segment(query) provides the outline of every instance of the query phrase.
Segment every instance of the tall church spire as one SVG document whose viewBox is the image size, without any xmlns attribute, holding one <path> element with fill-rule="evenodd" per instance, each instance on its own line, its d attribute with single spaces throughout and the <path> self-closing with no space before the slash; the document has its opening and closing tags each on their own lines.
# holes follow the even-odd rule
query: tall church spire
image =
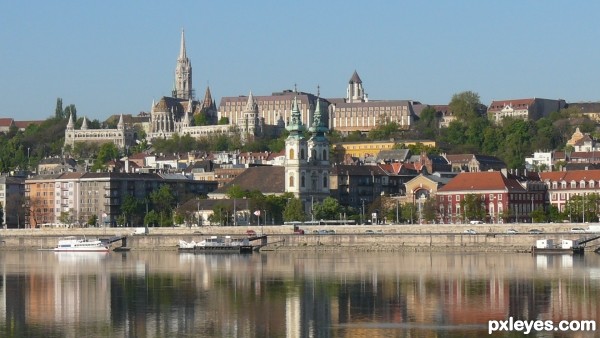
<svg viewBox="0 0 600 338">
<path fill-rule="evenodd" d="M 300 111 L 298 107 L 297 99 L 295 96 L 292 105 L 291 118 L 287 127 L 285 128 L 290 132 L 290 136 L 294 135 L 295 136 L 301 136 L 301 131 L 302 133 L 303 128 Z"/>
<path fill-rule="evenodd" d="M 185 43 L 185 33 L 183 29 L 182 30 L 181 36 L 180 51 L 178 60 L 183 60 L 187 59 Z"/>
<path fill-rule="evenodd" d="M 183 99 L 188 99 L 193 98 L 192 81 L 192 68 L 191 63 L 187 56 L 186 52 L 185 41 L 185 34 L 182 29 L 181 38 L 180 52 L 179 54 L 175 71 L 175 87 L 172 94 L 173 97 Z"/>
</svg>

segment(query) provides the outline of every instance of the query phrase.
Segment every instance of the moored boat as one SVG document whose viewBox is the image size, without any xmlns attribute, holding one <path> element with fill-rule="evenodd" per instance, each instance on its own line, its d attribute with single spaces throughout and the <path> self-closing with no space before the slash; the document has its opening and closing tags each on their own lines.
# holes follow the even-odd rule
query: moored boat
<svg viewBox="0 0 600 338">
<path fill-rule="evenodd" d="M 215 252 L 230 253 L 251 253 L 259 248 L 252 245 L 248 239 L 249 238 L 239 239 L 234 239 L 229 236 L 212 236 L 199 242 L 193 242 L 195 241 L 188 242 L 181 240 L 179 242 L 179 251 L 208 252 L 217 253 Z"/>
<path fill-rule="evenodd" d="M 104 242 L 97 239 L 78 238 L 74 236 L 70 236 L 59 239 L 58 244 L 52 251 L 59 252 L 107 252 L 111 250 L 109 244 Z"/>
</svg>

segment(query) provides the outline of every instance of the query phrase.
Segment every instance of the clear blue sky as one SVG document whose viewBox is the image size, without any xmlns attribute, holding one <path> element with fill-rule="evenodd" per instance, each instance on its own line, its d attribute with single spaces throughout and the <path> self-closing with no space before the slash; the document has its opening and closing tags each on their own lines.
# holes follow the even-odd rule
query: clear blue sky
<svg viewBox="0 0 600 338">
<path fill-rule="evenodd" d="M 364 1 L 159 1 L 126 0 L 79 1 L 0 1 L 0 117 L 12 117 L 18 120 L 42 119 L 53 115 L 57 97 L 62 97 L 64 105 L 75 104 L 79 115 L 101 120 L 113 114 L 149 111 L 153 99 L 170 94 L 182 28 L 186 31 L 187 52 L 193 67 L 193 85 L 198 96 L 202 98 L 208 83 L 218 104 L 222 96 L 247 95 L 250 90 L 257 96 L 297 86 L 299 90 L 315 93 L 320 84 L 322 97 L 343 97 L 352 71 L 357 70 L 371 99 L 411 99 L 430 104 L 447 104 L 454 93 L 469 90 L 479 93 L 482 103 L 488 105 L 492 100 L 533 97 L 562 98 L 568 102 L 600 100 L 598 81 L 600 77 L 600 2 L 596 1 Z"/>
</svg>

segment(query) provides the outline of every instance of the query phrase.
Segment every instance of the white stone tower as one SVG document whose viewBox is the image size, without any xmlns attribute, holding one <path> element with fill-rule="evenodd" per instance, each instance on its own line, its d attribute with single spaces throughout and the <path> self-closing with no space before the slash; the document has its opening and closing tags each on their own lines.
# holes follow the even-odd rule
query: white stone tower
<svg viewBox="0 0 600 338">
<path fill-rule="evenodd" d="M 186 53 L 185 38 L 184 32 L 182 29 L 181 38 L 180 52 L 179 54 L 175 71 L 175 87 L 172 94 L 173 97 L 183 99 L 189 99 L 193 98 L 192 81 L 192 68 L 191 63 Z"/>
<path fill-rule="evenodd" d="M 351 78 L 350 78 L 347 90 L 346 101 L 347 103 L 366 102 L 368 101 L 367 95 L 365 93 L 363 88 L 362 81 L 355 70 Z"/>
</svg>

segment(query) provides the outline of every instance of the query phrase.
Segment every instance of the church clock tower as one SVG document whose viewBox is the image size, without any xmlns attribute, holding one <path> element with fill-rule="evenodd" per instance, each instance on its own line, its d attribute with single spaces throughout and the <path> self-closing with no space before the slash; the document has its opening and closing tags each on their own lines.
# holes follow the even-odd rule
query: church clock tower
<svg viewBox="0 0 600 338">
<path fill-rule="evenodd" d="M 193 98 L 192 81 L 192 68 L 191 63 L 186 53 L 185 38 L 184 32 L 182 29 L 181 38 L 180 52 L 179 54 L 175 71 L 175 87 L 172 94 L 173 97 L 187 100 Z"/>
<path fill-rule="evenodd" d="M 286 128 L 290 133 L 286 141 L 285 174 L 285 191 L 292 193 L 303 202 L 305 212 L 312 215 L 312 207 L 315 203 L 322 202 L 329 194 L 329 144 L 325 134 L 328 130 L 324 123 L 324 118 L 321 106 L 321 100 L 317 99 L 312 125 L 309 130 L 313 136 L 307 141 L 303 134 L 304 130 L 296 98 L 294 98 L 291 115 L 291 120 Z"/>
</svg>

